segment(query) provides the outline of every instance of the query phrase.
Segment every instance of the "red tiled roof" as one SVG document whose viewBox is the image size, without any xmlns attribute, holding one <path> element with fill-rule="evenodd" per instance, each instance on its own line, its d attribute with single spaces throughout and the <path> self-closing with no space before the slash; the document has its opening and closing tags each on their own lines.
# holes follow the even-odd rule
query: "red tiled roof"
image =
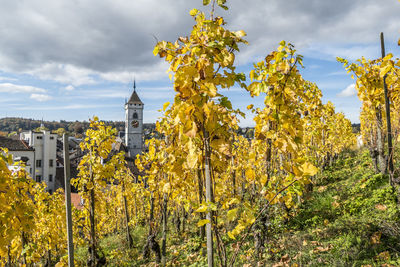
<svg viewBox="0 0 400 267">
<path fill-rule="evenodd" d="M 83 208 L 83 205 L 81 205 L 81 196 L 77 193 L 71 193 L 71 202 L 75 207 L 76 208 L 79 210 Z"/>
<path fill-rule="evenodd" d="M 81 205 L 81 196 L 77 193 L 71 193 L 71 204 L 74 205 L 75 208 L 79 210 L 83 209 L 83 205 Z M 64 198 L 65 201 L 65 194 L 63 194 Z"/>
</svg>

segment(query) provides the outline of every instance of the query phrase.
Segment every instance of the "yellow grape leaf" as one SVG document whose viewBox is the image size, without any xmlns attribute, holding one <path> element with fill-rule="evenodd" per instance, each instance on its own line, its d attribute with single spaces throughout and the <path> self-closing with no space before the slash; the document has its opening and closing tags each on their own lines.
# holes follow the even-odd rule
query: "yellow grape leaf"
<svg viewBox="0 0 400 267">
<path fill-rule="evenodd" d="M 170 183 L 166 183 L 163 188 L 163 193 L 169 193 L 170 191 L 171 186 Z"/>
<path fill-rule="evenodd" d="M 211 97 L 215 97 L 217 93 L 217 89 L 215 85 L 211 83 L 206 84 L 208 85 L 209 94 Z"/>
<path fill-rule="evenodd" d="M 198 12 L 200 12 L 196 9 L 192 9 L 189 13 L 192 17 L 193 16 L 197 15 Z"/>
<path fill-rule="evenodd" d="M 246 225 L 243 225 L 240 221 L 239 224 L 234 228 L 235 229 L 231 231 L 232 235 L 237 235 L 239 234 L 245 229 Z"/>
<path fill-rule="evenodd" d="M 252 104 L 250 105 L 248 105 L 247 108 L 248 110 L 252 109 L 254 105 Z"/>
<path fill-rule="evenodd" d="M 254 169 L 249 168 L 247 169 L 246 169 L 245 173 L 246 177 L 250 180 L 254 180 L 255 178 L 255 174 L 253 170 Z"/>
<path fill-rule="evenodd" d="M 230 238 L 236 240 L 235 236 L 233 235 L 231 231 L 230 231 L 227 233 Z"/>
<path fill-rule="evenodd" d="M 283 138 L 279 138 L 274 141 L 274 146 L 275 146 L 282 151 L 286 151 L 286 148 L 287 144 L 286 140 L 282 139 Z"/>
<path fill-rule="evenodd" d="M 252 82 L 254 80 L 255 72 L 256 71 L 252 70 L 250 72 L 250 78 Z"/>
<path fill-rule="evenodd" d="M 388 66 L 387 66 L 382 69 L 381 68 L 380 76 L 381 78 L 385 76 L 392 68 L 390 65 Z"/>
<path fill-rule="evenodd" d="M 63 261 L 58 262 L 55 266 L 56 267 L 64 267 L 69 266 Z"/>
<path fill-rule="evenodd" d="M 207 210 L 207 206 L 203 205 L 202 204 L 199 208 L 194 211 L 194 212 L 198 212 L 196 213 L 201 212 L 206 212 Z"/>
<path fill-rule="evenodd" d="M 156 45 L 153 51 L 153 55 L 156 56 L 157 55 L 159 51 L 159 47 L 157 46 Z"/>
<path fill-rule="evenodd" d="M 292 194 L 288 193 L 287 193 L 283 199 L 285 203 L 285 205 L 289 208 L 291 207 L 292 203 Z"/>
<path fill-rule="evenodd" d="M 315 166 L 308 162 L 306 162 L 300 167 L 302 167 L 303 173 L 306 176 L 313 176 L 318 172 L 318 168 L 315 167 Z"/>
<path fill-rule="evenodd" d="M 171 102 L 167 102 L 163 104 L 163 111 L 165 111 L 169 105 L 170 103 Z"/>
<path fill-rule="evenodd" d="M 229 53 L 225 58 L 224 56 L 223 65 L 227 66 L 230 65 L 234 64 L 233 63 L 235 58 L 235 55 L 232 53 Z"/>
<path fill-rule="evenodd" d="M 260 180 L 261 184 L 265 186 L 268 180 L 268 176 L 264 174 L 262 174 L 260 178 Z"/>
<path fill-rule="evenodd" d="M 200 227 L 206 224 L 210 223 L 211 222 L 207 219 L 203 219 L 203 220 L 198 221 L 197 226 Z"/>
<path fill-rule="evenodd" d="M 189 167 L 190 168 L 194 168 L 196 165 L 198 160 L 198 156 L 197 155 L 193 153 L 189 153 L 187 157 L 187 163 Z"/>
<path fill-rule="evenodd" d="M 246 34 L 243 30 L 238 30 L 240 31 L 236 31 L 235 34 L 236 36 L 240 38 L 247 35 Z"/>
<path fill-rule="evenodd" d="M 237 217 L 237 213 L 238 209 L 236 207 L 235 209 L 229 210 L 227 214 L 227 217 L 228 221 L 232 221 L 233 220 Z"/>
<path fill-rule="evenodd" d="M 196 136 L 197 132 L 197 127 L 195 123 L 193 121 L 192 128 L 190 130 L 185 133 L 188 137 L 193 138 Z"/>
<path fill-rule="evenodd" d="M 155 147 L 151 145 L 149 147 L 149 155 L 152 159 L 155 155 Z"/>
<path fill-rule="evenodd" d="M 304 173 L 295 166 L 293 166 L 293 168 L 292 166 L 293 172 L 295 176 L 296 177 L 301 177 L 303 174 Z"/>
<path fill-rule="evenodd" d="M 211 204 L 209 206 L 211 210 L 216 211 L 217 210 L 217 206 L 213 203 L 209 203 Z"/>
</svg>

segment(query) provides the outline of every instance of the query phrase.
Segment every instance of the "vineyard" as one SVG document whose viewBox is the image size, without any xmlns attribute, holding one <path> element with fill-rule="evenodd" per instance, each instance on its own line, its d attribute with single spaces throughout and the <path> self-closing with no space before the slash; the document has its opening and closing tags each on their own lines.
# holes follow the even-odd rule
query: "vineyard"
<svg viewBox="0 0 400 267">
<path fill-rule="evenodd" d="M 72 208 L 72 219 L 75 266 L 345 266 L 400 265 L 400 232 L 399 209 L 400 190 L 398 138 L 400 130 L 400 61 L 389 54 L 373 60 L 362 58 L 354 62 L 341 58 L 337 59 L 356 81 L 356 89 L 363 106 L 360 115 L 363 149 L 357 148 L 357 136 L 353 133 L 351 122 L 329 102 L 323 104 L 321 90 L 314 83 L 302 77 L 303 59 L 292 44 L 283 41 L 247 74 L 236 72 L 235 61 L 240 46 L 248 45 L 245 31 L 228 31 L 224 19 L 215 15 L 215 8 L 228 9 L 224 0 L 204 0 L 203 4 L 211 9 L 210 15 L 193 8 L 190 12 L 195 24 L 189 35 L 173 42 L 159 41 L 152 52 L 169 63 L 168 72 L 176 94 L 173 103 L 164 103 L 162 118 L 156 122 L 157 137 L 146 140 L 147 152 L 137 156 L 135 164 L 140 174 L 134 174 L 128 167 L 123 153 L 111 153 L 118 131 L 94 116 L 80 146 L 85 153 L 78 167 L 78 175 L 70 181 L 83 199 L 83 209 Z M 36 183 L 22 167 L 16 170 L 9 167 L 23 163 L 14 161 L 4 148 L 0 156 L 0 266 L 68 266 L 68 246 L 64 191 L 47 194 L 44 184 Z M 264 99 L 264 106 L 258 109 L 251 104 L 247 107 L 254 115 L 254 138 L 238 135 L 239 123 L 245 113 L 235 108 L 223 92 L 234 86 L 240 86 L 245 94 Z"/>
</svg>

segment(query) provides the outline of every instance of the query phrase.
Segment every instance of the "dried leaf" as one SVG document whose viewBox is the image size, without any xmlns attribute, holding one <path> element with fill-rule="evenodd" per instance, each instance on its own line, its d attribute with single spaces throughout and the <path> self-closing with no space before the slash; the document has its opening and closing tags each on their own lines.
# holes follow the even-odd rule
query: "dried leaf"
<svg viewBox="0 0 400 267">
<path fill-rule="evenodd" d="M 380 240 L 381 236 L 381 232 L 375 232 L 371 237 L 371 243 L 373 244 L 377 244 L 381 243 Z"/>
<path fill-rule="evenodd" d="M 387 206 L 382 204 L 379 204 L 375 205 L 375 208 L 379 210 L 385 211 L 387 208 Z"/>
</svg>

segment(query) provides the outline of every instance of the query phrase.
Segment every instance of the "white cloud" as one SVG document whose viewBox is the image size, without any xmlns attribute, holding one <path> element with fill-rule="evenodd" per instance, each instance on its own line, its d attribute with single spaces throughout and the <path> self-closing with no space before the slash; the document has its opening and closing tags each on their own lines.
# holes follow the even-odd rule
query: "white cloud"
<svg viewBox="0 0 400 267">
<path fill-rule="evenodd" d="M 356 91 L 355 84 L 352 84 L 348 86 L 338 94 L 336 95 L 339 97 L 350 97 L 356 95 L 357 92 Z"/>
<path fill-rule="evenodd" d="M 153 36 L 160 40 L 174 41 L 179 36 L 188 34 L 194 22 L 187 12 L 192 8 L 209 9 L 201 7 L 201 0 L 149 0 L 127 1 L 123 0 L 103 1 L 88 0 L 76 5 L 74 1 L 62 0 L 55 1 L 40 0 L 38 1 L 24 1 L 21 5 L 14 1 L 3 3 L 0 13 L 2 20 L 0 27 L 0 35 L 4 37 L 0 41 L 0 70 L 7 70 L 14 73 L 29 73 L 42 79 L 51 80 L 74 85 L 92 84 L 97 82 L 93 75 L 100 75 L 100 78 L 111 81 L 128 82 L 132 80 L 132 74 L 142 81 L 155 80 L 166 77 L 164 67 L 160 67 L 163 60 L 153 56 L 152 51 L 156 41 Z M 344 57 L 380 54 L 374 45 L 378 40 L 378 33 L 384 29 L 388 41 L 397 40 L 400 24 L 398 17 L 400 6 L 397 1 L 389 0 L 347 0 L 325 1 L 293 0 L 255 0 L 245 1 L 233 0 L 228 3 L 229 11 L 216 10 L 217 14 L 225 17 L 229 29 L 247 31 L 250 45 L 241 47 L 241 52 L 237 55 L 238 63 L 242 64 L 261 60 L 284 39 L 296 45 L 301 54 L 322 58 L 340 56 Z"/>
<path fill-rule="evenodd" d="M 16 78 L 6 77 L 0 77 L 0 81 L 17 81 L 17 79 Z"/>
<path fill-rule="evenodd" d="M 163 78 L 168 77 L 166 72 L 169 67 L 167 63 L 163 61 L 160 61 L 151 66 L 141 66 L 132 68 L 131 67 L 132 71 L 122 71 L 104 72 L 106 73 L 99 72 L 97 73 L 99 77 L 107 81 L 119 82 L 124 83 L 133 83 L 133 78 L 140 82 L 147 81 L 158 80 Z"/>
<path fill-rule="evenodd" d="M 30 70 L 25 72 L 39 78 L 43 80 L 51 80 L 70 85 L 77 86 L 87 84 L 95 84 L 98 82 L 92 77 L 97 73 L 90 69 L 79 67 L 69 64 L 46 63 Z M 62 51 L 59 52 L 62 53 Z"/>
<path fill-rule="evenodd" d="M 45 111 L 56 110 L 54 111 L 63 110 L 72 110 L 87 109 L 104 108 L 108 108 L 121 107 L 121 105 L 95 105 L 75 104 L 68 104 L 70 105 L 60 106 L 41 106 L 31 107 L 23 106 L 25 107 L 15 108 L 18 110 L 41 110 Z"/>
<path fill-rule="evenodd" d="M 328 76 L 347 76 L 349 75 L 345 69 L 343 69 L 339 71 L 335 71 L 325 74 Z"/>
<path fill-rule="evenodd" d="M 23 85 L 18 85 L 10 83 L 1 83 L 0 86 L 0 92 L 5 93 L 43 93 L 47 91 L 45 89 L 31 86 Z"/>
<path fill-rule="evenodd" d="M 336 57 L 340 57 L 348 59 L 352 61 L 359 59 L 363 56 L 367 58 L 375 58 L 379 57 L 380 49 L 378 45 L 374 44 L 370 45 L 362 44 L 352 44 L 340 45 L 336 44 L 334 45 L 327 43 L 321 43 L 317 44 L 315 43 L 312 45 L 308 46 L 304 52 L 306 56 L 319 59 L 323 59 L 332 61 L 336 61 Z"/>
<path fill-rule="evenodd" d="M 40 102 L 44 102 L 52 99 L 53 98 L 49 95 L 43 94 L 32 94 L 31 93 L 30 98 Z"/>
<path fill-rule="evenodd" d="M 75 90 L 75 87 L 71 85 L 69 85 L 63 88 L 63 89 L 67 91 L 71 91 Z"/>
</svg>

